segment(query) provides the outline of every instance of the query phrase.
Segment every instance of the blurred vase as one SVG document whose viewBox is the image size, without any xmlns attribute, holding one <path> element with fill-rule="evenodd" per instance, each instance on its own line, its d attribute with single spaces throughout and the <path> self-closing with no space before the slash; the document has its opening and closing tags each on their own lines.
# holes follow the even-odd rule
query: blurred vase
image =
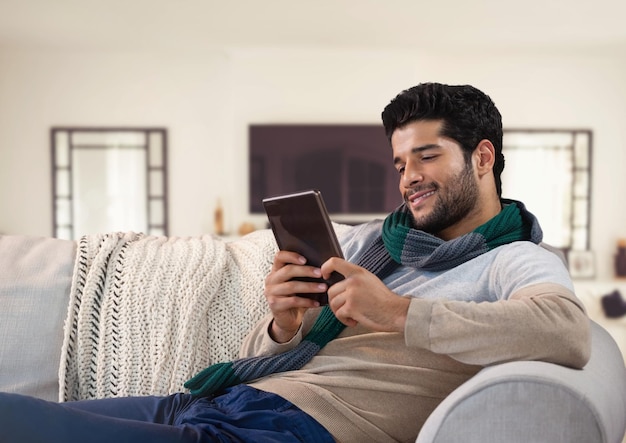
<svg viewBox="0 0 626 443">
<path fill-rule="evenodd" d="M 626 277 L 626 239 L 619 239 L 617 245 L 617 253 L 615 256 L 615 272 L 617 277 Z"/>
</svg>

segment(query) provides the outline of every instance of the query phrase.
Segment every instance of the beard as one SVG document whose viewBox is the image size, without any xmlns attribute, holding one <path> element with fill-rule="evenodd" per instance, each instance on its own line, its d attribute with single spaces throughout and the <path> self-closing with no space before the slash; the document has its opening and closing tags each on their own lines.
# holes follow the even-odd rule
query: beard
<svg viewBox="0 0 626 443">
<path fill-rule="evenodd" d="M 443 187 L 439 184 L 435 182 L 415 188 L 405 194 L 404 198 L 409 208 L 408 200 L 408 196 L 416 191 L 425 190 L 435 190 L 436 201 L 431 212 L 422 216 L 416 216 L 412 210 L 411 212 L 414 228 L 435 235 L 452 226 L 459 222 L 470 214 L 476 206 L 479 194 L 478 186 L 474 177 L 471 163 L 457 174 L 449 178 L 447 186 Z"/>
</svg>

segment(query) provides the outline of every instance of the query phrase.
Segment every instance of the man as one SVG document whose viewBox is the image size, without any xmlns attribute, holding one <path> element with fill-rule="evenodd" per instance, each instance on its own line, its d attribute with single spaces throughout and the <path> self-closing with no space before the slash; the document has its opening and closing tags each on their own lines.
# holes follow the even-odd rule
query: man
<svg viewBox="0 0 626 443">
<path fill-rule="evenodd" d="M 500 175 L 503 169 L 501 116 L 490 98 L 473 87 L 421 84 L 398 95 L 383 111 L 383 121 L 391 146 L 404 204 L 385 219 L 353 228 L 341 240 L 346 260 L 332 258 L 319 269 L 307 265 L 301 256 L 287 251 L 277 253 L 264 290 L 272 313 L 252 330 L 241 347 L 241 361 L 208 369 L 187 383 L 195 395 L 177 395 L 161 398 L 111 399 L 58 405 L 18 396 L 0 396 L 0 427 L 15 441 L 35 441 L 38 434 L 50 441 L 76 440 L 101 441 L 333 441 L 376 442 L 413 441 L 427 417 L 442 399 L 484 366 L 514 360 L 542 360 L 578 368 L 584 366 L 590 354 L 589 323 L 575 295 L 566 268 L 557 256 L 539 246 L 541 231 L 534 217 L 518 202 L 501 199 Z M 296 281 L 294 277 L 329 277 L 335 270 L 346 278 L 329 288 L 324 284 Z M 329 309 L 295 295 L 329 290 Z"/>
</svg>

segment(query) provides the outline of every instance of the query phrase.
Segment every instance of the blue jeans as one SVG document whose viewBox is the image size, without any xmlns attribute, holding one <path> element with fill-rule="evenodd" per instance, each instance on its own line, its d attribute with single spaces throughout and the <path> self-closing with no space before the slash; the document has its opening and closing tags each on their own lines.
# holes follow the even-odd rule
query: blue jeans
<svg viewBox="0 0 626 443">
<path fill-rule="evenodd" d="M 132 397 L 57 403 L 15 394 L 0 393 L 0 443 L 69 443 L 90 442 L 97 443 L 178 442 L 248 442 L 252 443 L 271 442 L 334 442 L 333 438 L 318 422 L 282 397 L 244 385 L 240 385 L 229 389 L 225 394 L 212 398 L 194 397 L 188 394 L 176 394 L 165 397 Z"/>
</svg>

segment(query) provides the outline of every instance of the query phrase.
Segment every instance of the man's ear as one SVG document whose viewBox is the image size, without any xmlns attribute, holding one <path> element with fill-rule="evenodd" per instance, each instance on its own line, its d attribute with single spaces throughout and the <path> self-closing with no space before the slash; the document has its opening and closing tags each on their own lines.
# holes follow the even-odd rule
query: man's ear
<svg viewBox="0 0 626 443">
<path fill-rule="evenodd" d="M 473 156 L 474 162 L 476 169 L 477 174 L 481 176 L 492 171 L 495 161 L 496 154 L 495 153 L 495 148 L 491 142 L 486 139 L 482 139 L 478 144 L 474 151 Z"/>
</svg>

